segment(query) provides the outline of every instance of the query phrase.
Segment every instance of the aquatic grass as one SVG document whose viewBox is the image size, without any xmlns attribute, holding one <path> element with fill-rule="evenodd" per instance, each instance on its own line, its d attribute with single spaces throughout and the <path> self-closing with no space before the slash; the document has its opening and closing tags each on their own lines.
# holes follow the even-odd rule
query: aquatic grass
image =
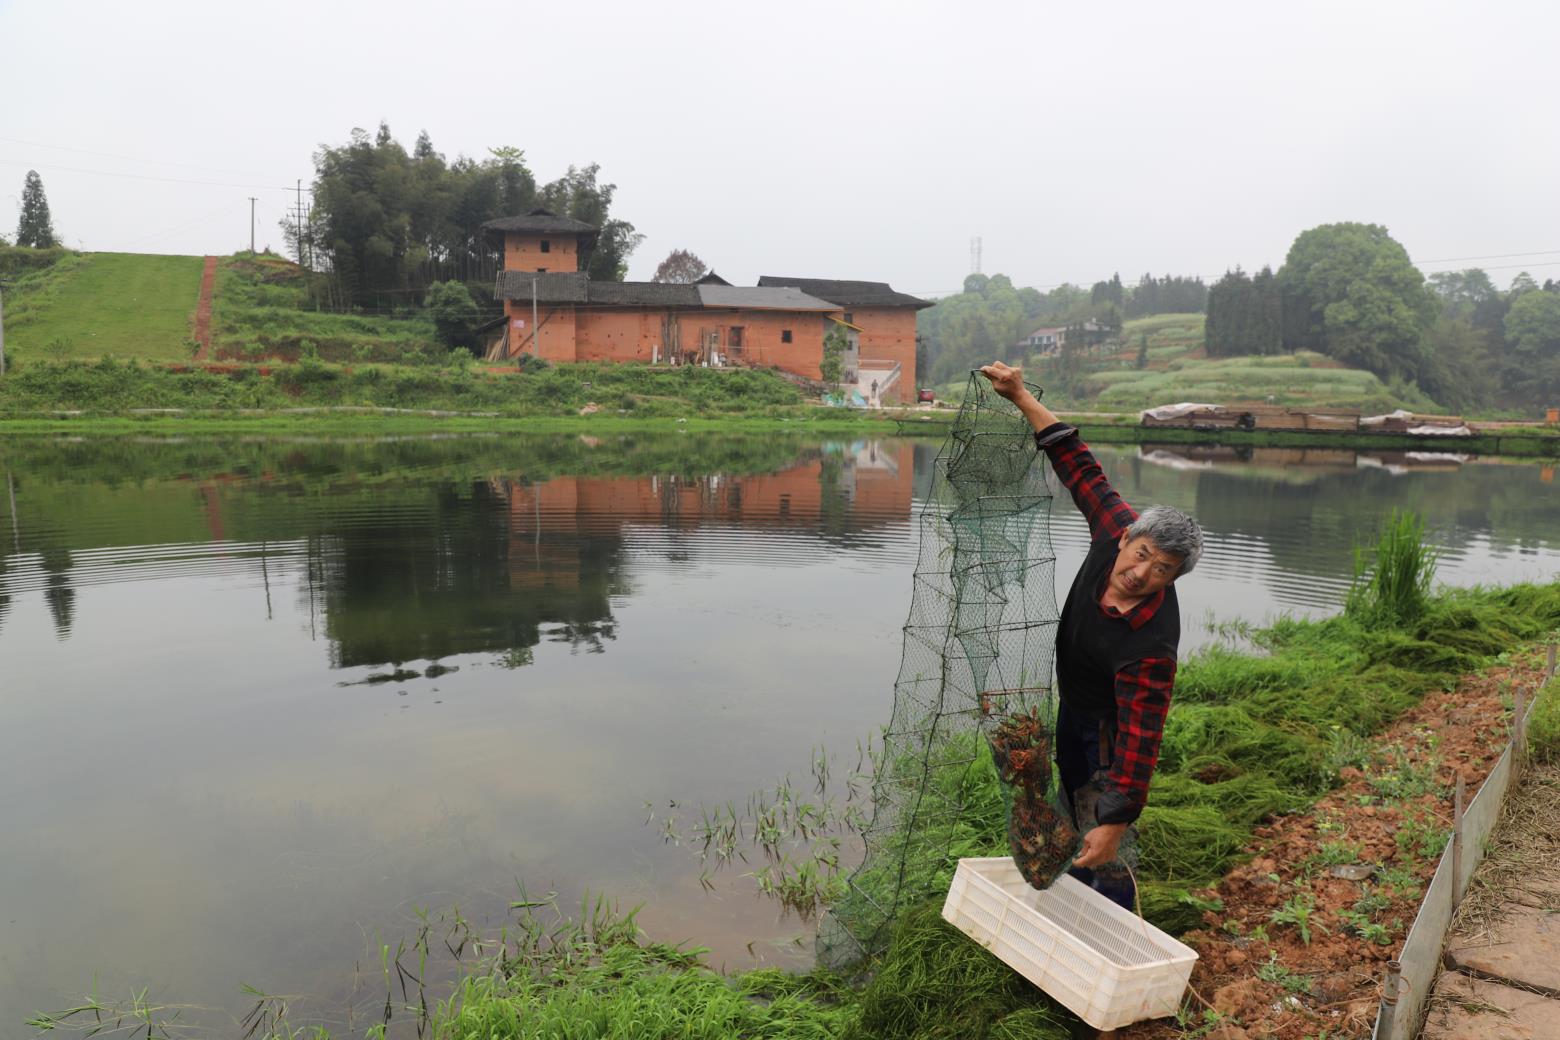
<svg viewBox="0 0 1560 1040">
<path fill-rule="evenodd" d="M 1416 513 L 1394 509 L 1383 522 L 1378 541 L 1372 551 L 1356 546 L 1353 580 L 1345 603 L 1345 614 L 1369 624 L 1396 626 L 1412 623 L 1422 615 L 1428 602 L 1438 556 L 1437 550 L 1426 542 L 1423 521 Z"/>
<path fill-rule="evenodd" d="M 940 902 L 928 902 L 904 912 L 886 951 L 874 965 L 873 975 L 859 994 L 859 1016 L 842 1035 L 847 1040 L 947 1040 L 1022 1036 L 1034 1040 L 1063 1040 L 1071 1035 L 1069 1023 L 1075 1021 L 994 956 L 940 918 Z"/>
</svg>

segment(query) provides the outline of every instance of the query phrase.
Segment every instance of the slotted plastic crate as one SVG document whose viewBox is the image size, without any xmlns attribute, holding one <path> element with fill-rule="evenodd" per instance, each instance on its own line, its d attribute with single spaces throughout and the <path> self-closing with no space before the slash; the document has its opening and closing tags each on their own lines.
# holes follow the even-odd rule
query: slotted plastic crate
<svg viewBox="0 0 1560 1040">
<path fill-rule="evenodd" d="M 1046 890 L 1036 890 L 1026 883 L 1010 857 L 960 859 L 941 915 L 1093 1027 L 1106 1031 L 1145 1019 L 1175 1014 L 1198 955 L 1190 948 L 1070 876 L 1062 876 Z"/>
</svg>

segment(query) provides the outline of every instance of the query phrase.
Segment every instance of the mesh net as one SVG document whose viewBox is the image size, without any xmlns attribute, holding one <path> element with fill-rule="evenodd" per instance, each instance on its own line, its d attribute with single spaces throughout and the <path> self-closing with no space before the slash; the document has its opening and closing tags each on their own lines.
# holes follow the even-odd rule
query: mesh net
<svg viewBox="0 0 1560 1040">
<path fill-rule="evenodd" d="M 1057 609 L 1048 519 L 1052 495 L 1026 419 L 973 372 L 952 431 L 936 458 L 932 486 L 917 515 L 919 551 L 892 712 L 873 780 L 873 816 L 864 833 L 865 857 L 820 928 L 818 951 L 822 964 L 841 969 L 884 947 L 898 910 L 946 888 L 951 857 L 969 797 L 970 769 L 989 756 L 996 765 L 1008 811 L 1009 844 L 1026 879 L 1041 887 L 1065 868 L 1075 849 L 1077 834 L 1061 811 L 1051 760 L 1055 704 L 1052 687 Z"/>
</svg>

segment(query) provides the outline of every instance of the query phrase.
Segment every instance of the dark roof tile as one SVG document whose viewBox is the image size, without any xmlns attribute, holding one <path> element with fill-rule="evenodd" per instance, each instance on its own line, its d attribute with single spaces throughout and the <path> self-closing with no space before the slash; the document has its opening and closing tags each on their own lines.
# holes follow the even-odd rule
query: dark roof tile
<svg viewBox="0 0 1560 1040">
<path fill-rule="evenodd" d="M 698 287 L 691 284 L 640 282 L 592 281 L 589 285 L 589 302 L 594 305 L 609 306 L 677 306 L 698 307 L 701 303 Z"/>
<path fill-rule="evenodd" d="M 536 288 L 536 298 L 539 303 L 584 303 L 588 301 L 590 285 L 587 275 L 583 272 L 558 272 L 538 273 L 519 271 L 502 271 L 498 275 L 495 287 L 495 300 L 511 299 L 523 301 L 532 299 L 532 283 Z"/>
<path fill-rule="evenodd" d="M 793 287 L 810 296 L 817 297 L 843 307 L 912 307 L 918 309 L 934 306 L 933 302 L 895 291 L 885 282 L 768 276 L 761 276 L 758 282 L 759 287 Z"/>
<path fill-rule="evenodd" d="M 566 217 L 558 216 L 543 208 L 536 208 L 523 215 L 496 219 L 485 222 L 481 228 L 491 232 L 512 232 L 546 234 L 578 234 L 595 236 L 599 229 L 592 225 Z"/>
</svg>

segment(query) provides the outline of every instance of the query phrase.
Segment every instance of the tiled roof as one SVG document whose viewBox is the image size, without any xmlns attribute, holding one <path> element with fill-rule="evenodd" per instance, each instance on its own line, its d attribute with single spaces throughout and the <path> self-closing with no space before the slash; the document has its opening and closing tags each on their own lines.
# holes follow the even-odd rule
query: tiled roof
<svg viewBox="0 0 1560 1040">
<path fill-rule="evenodd" d="M 524 215 L 494 219 L 483 224 L 482 229 L 490 231 L 547 234 L 587 234 L 593 236 L 599 231 L 597 227 L 571 218 L 558 216 L 543 208 L 536 208 Z"/>
<path fill-rule="evenodd" d="M 789 287 L 742 287 L 711 285 L 700 285 L 696 287 L 705 307 L 721 307 L 793 311 L 810 311 L 831 312 L 839 309 L 837 305 Z"/>
<path fill-rule="evenodd" d="M 586 303 L 589 298 L 590 283 L 585 272 L 558 272 L 538 273 L 506 270 L 499 273 L 496 282 L 494 298 L 499 300 L 510 299 L 525 301 L 532 299 L 532 286 L 534 281 L 536 289 L 536 298 L 539 303 Z"/>
<path fill-rule="evenodd" d="M 933 302 L 895 291 L 886 282 L 761 276 L 758 283 L 759 287 L 793 287 L 809 295 L 823 299 L 842 307 L 912 307 L 918 309 L 934 306 Z"/>
<path fill-rule="evenodd" d="M 589 285 L 589 302 L 594 305 L 611 306 L 679 306 L 696 307 L 700 305 L 699 287 L 689 284 L 638 282 L 592 281 Z"/>
</svg>

